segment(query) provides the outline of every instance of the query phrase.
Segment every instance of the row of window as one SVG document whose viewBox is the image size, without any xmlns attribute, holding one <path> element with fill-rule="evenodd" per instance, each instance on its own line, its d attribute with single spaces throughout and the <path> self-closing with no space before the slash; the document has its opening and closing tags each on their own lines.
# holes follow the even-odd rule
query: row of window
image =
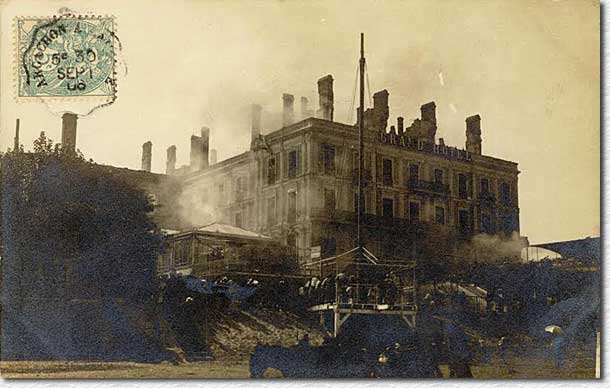
<svg viewBox="0 0 610 388">
<path fill-rule="evenodd" d="M 335 166 L 335 146 L 328 144 L 322 144 L 322 165 L 324 174 L 332 175 L 336 173 Z M 420 165 L 416 163 L 408 163 L 406 168 L 404 185 L 408 187 L 417 186 L 421 180 L 420 171 Z M 390 187 L 394 186 L 394 178 L 393 159 L 382 158 L 382 181 L 384 186 Z M 461 172 L 458 176 L 458 196 L 461 198 L 469 198 L 469 177 Z M 440 168 L 433 168 L 433 187 L 441 188 L 445 181 L 445 171 Z M 511 201 L 510 185 L 503 181 L 500 185 L 500 192 L 502 204 L 506 205 L 510 205 Z M 489 178 L 485 177 L 480 177 L 480 196 L 485 197 L 489 197 L 491 193 L 490 190 Z M 358 152 L 353 152 L 352 157 L 354 173 L 357 173 L 359 167 Z"/>
<path fill-rule="evenodd" d="M 470 210 L 464 209 L 459 209 L 457 216 L 457 225 L 458 231 L 462 234 L 467 235 L 472 232 L 471 214 Z M 298 216 L 297 209 L 297 195 L 296 191 L 289 191 L 287 198 L 287 220 L 290 224 L 296 222 Z M 271 196 L 266 202 L 266 220 L 268 226 L 276 225 L 278 221 L 277 217 L 276 198 Z M 414 222 L 421 222 L 422 214 L 420 202 L 414 201 L 408 201 L 408 213 L 404 216 Z M 495 233 L 496 226 L 491 215 L 487 212 L 482 212 L 480 216 L 480 228 L 482 232 L 489 233 Z M 395 218 L 395 201 L 391 198 L 383 198 L 381 206 L 381 217 Z M 334 211 L 336 207 L 335 189 L 324 189 L 324 208 L 328 211 Z M 447 215 L 445 206 L 434 206 L 433 222 L 442 226 L 447 223 Z M 504 215 L 500 217 L 500 230 L 509 233 L 516 229 L 512 215 Z M 242 213 L 238 212 L 235 216 L 235 226 L 242 227 Z M 354 193 L 354 212 L 358 213 L 358 194 Z"/>
<path fill-rule="evenodd" d="M 301 148 L 296 148 L 288 151 L 286 161 L 287 169 L 285 173 L 288 180 L 300 175 L 302 167 Z M 336 160 L 336 147 L 329 144 L 323 144 L 321 151 L 322 161 L 321 165 L 323 174 L 334 175 L 336 171 L 335 158 Z M 419 187 L 421 180 L 420 165 L 416 163 L 409 163 L 406 168 L 404 185 L 408 187 Z M 278 154 L 268 158 L 265 167 L 266 184 L 271 185 L 277 182 L 279 174 Z M 382 158 L 382 181 L 384 186 L 394 187 L 394 178 L 393 159 Z M 471 183 L 467 174 L 461 173 L 457 174 L 458 197 L 463 198 L 467 198 L 471 197 Z M 440 168 L 434 168 L 433 173 L 432 189 L 442 190 L 446 179 L 444 170 Z M 502 182 L 499 187 L 501 203 L 507 206 L 511 204 L 511 190 L 510 185 L 506 182 Z M 492 197 L 489 178 L 481 176 L 479 196 L 486 198 Z M 353 152 L 352 156 L 354 172 L 356 175 L 358 168 L 358 152 Z"/>
<path fill-rule="evenodd" d="M 303 170 L 302 153 L 300 147 L 290 150 L 286 155 L 286 166 L 285 177 L 289 179 L 293 179 L 301 174 Z M 278 180 L 280 172 L 278 163 L 279 157 L 278 153 L 276 155 L 269 157 L 266 162 L 264 168 L 265 169 L 264 174 L 267 185 L 275 184 Z"/>
</svg>

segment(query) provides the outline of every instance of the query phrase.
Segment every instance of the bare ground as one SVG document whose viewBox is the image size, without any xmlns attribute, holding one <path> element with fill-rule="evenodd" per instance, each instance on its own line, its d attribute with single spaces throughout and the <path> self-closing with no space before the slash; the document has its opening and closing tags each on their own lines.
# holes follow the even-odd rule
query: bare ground
<svg viewBox="0 0 610 388">
<path fill-rule="evenodd" d="M 247 358 L 239 360 L 229 359 L 210 361 L 194 362 L 176 365 L 166 362 L 158 364 L 146 364 L 126 362 L 92 362 L 32 361 L 0 362 L 0 371 L 3 378 L 157 378 L 249 378 L 249 362 Z M 472 371 L 475 378 L 485 379 L 498 378 L 506 379 L 595 378 L 595 367 L 593 355 L 577 354 L 575 358 L 566 360 L 564 367 L 558 370 L 554 367 L 552 358 L 531 356 L 527 357 L 511 355 L 507 358 L 508 365 L 504 364 L 497 355 L 492 356 L 489 363 L 484 365 L 476 364 L 472 366 Z M 445 377 L 448 377 L 448 365 L 441 365 L 441 369 Z M 269 370 L 269 377 L 276 375 Z"/>
</svg>

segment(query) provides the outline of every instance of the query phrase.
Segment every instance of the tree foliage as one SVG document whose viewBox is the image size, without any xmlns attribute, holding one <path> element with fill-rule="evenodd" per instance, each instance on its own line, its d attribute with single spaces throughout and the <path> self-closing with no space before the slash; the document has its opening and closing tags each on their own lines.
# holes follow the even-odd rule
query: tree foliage
<svg viewBox="0 0 610 388">
<path fill-rule="evenodd" d="M 18 150 L 7 153 L 1 157 L 0 208 L 2 232 L 0 244 L 5 277 L 10 283 L 9 294 L 19 293 L 19 297 L 90 298 L 128 298 L 141 300 L 150 296 L 155 286 L 155 262 L 160 248 L 160 236 L 150 218 L 152 207 L 145 193 L 109 170 L 84 159 L 81 153 L 64 149 L 42 134 L 34 143 L 34 152 L 28 153 Z"/>
</svg>

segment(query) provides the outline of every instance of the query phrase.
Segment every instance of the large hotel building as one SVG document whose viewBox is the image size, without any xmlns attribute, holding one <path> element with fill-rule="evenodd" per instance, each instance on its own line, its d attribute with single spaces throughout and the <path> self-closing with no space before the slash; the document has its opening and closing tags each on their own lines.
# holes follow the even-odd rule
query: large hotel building
<svg viewBox="0 0 610 388">
<path fill-rule="evenodd" d="M 283 94 L 283 127 L 265 134 L 261 125 L 262 107 L 252 105 L 251 147 L 248 151 L 217 163 L 209 156 L 209 130 L 204 128 L 199 136 L 191 136 L 191 165 L 176 169 L 176 147 L 167 149 L 167 173 L 189 201 L 170 201 L 165 206 L 181 206 L 180 212 L 189 212 L 188 206 L 204 210 L 200 224 L 182 225 L 183 230 L 215 222 L 228 224 L 271 237 L 294 248 L 301 264 L 347 251 L 355 246 L 356 234 L 358 175 L 358 124 L 345 124 L 334 121 L 333 77 L 328 75 L 318 80 L 319 108 L 315 113 L 307 108 L 307 99 L 301 97 L 299 113 L 295 113 L 293 95 Z M 389 124 L 388 92 L 384 90 L 373 94 L 373 106 L 364 112 L 365 137 L 364 170 L 365 213 L 363 241 L 368 250 L 381 257 L 411 257 L 418 254 L 420 247 L 437 238 L 453 241 L 453 248 L 446 254 L 469 257 L 468 243 L 475 235 L 483 233 L 508 238 L 519 232 L 518 175 L 517 163 L 483 155 L 480 115 L 471 116 L 465 119 L 465 148 L 447 146 L 441 138 L 436 139 L 437 123 L 435 102 L 421 105 L 421 115 L 407 127 L 402 117 Z M 150 143 L 144 143 L 143 170 L 150 170 Z"/>
</svg>

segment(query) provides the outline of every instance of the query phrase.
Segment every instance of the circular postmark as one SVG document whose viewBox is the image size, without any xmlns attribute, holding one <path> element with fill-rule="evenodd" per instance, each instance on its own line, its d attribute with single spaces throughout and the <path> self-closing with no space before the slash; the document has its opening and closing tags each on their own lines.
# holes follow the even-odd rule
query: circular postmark
<svg viewBox="0 0 610 388">
<path fill-rule="evenodd" d="M 56 17 L 48 19 L 21 19 L 18 24 L 19 32 L 19 95 L 23 97 L 66 96 L 112 96 L 114 91 L 114 35 L 112 18 L 63 17 Z"/>
</svg>

